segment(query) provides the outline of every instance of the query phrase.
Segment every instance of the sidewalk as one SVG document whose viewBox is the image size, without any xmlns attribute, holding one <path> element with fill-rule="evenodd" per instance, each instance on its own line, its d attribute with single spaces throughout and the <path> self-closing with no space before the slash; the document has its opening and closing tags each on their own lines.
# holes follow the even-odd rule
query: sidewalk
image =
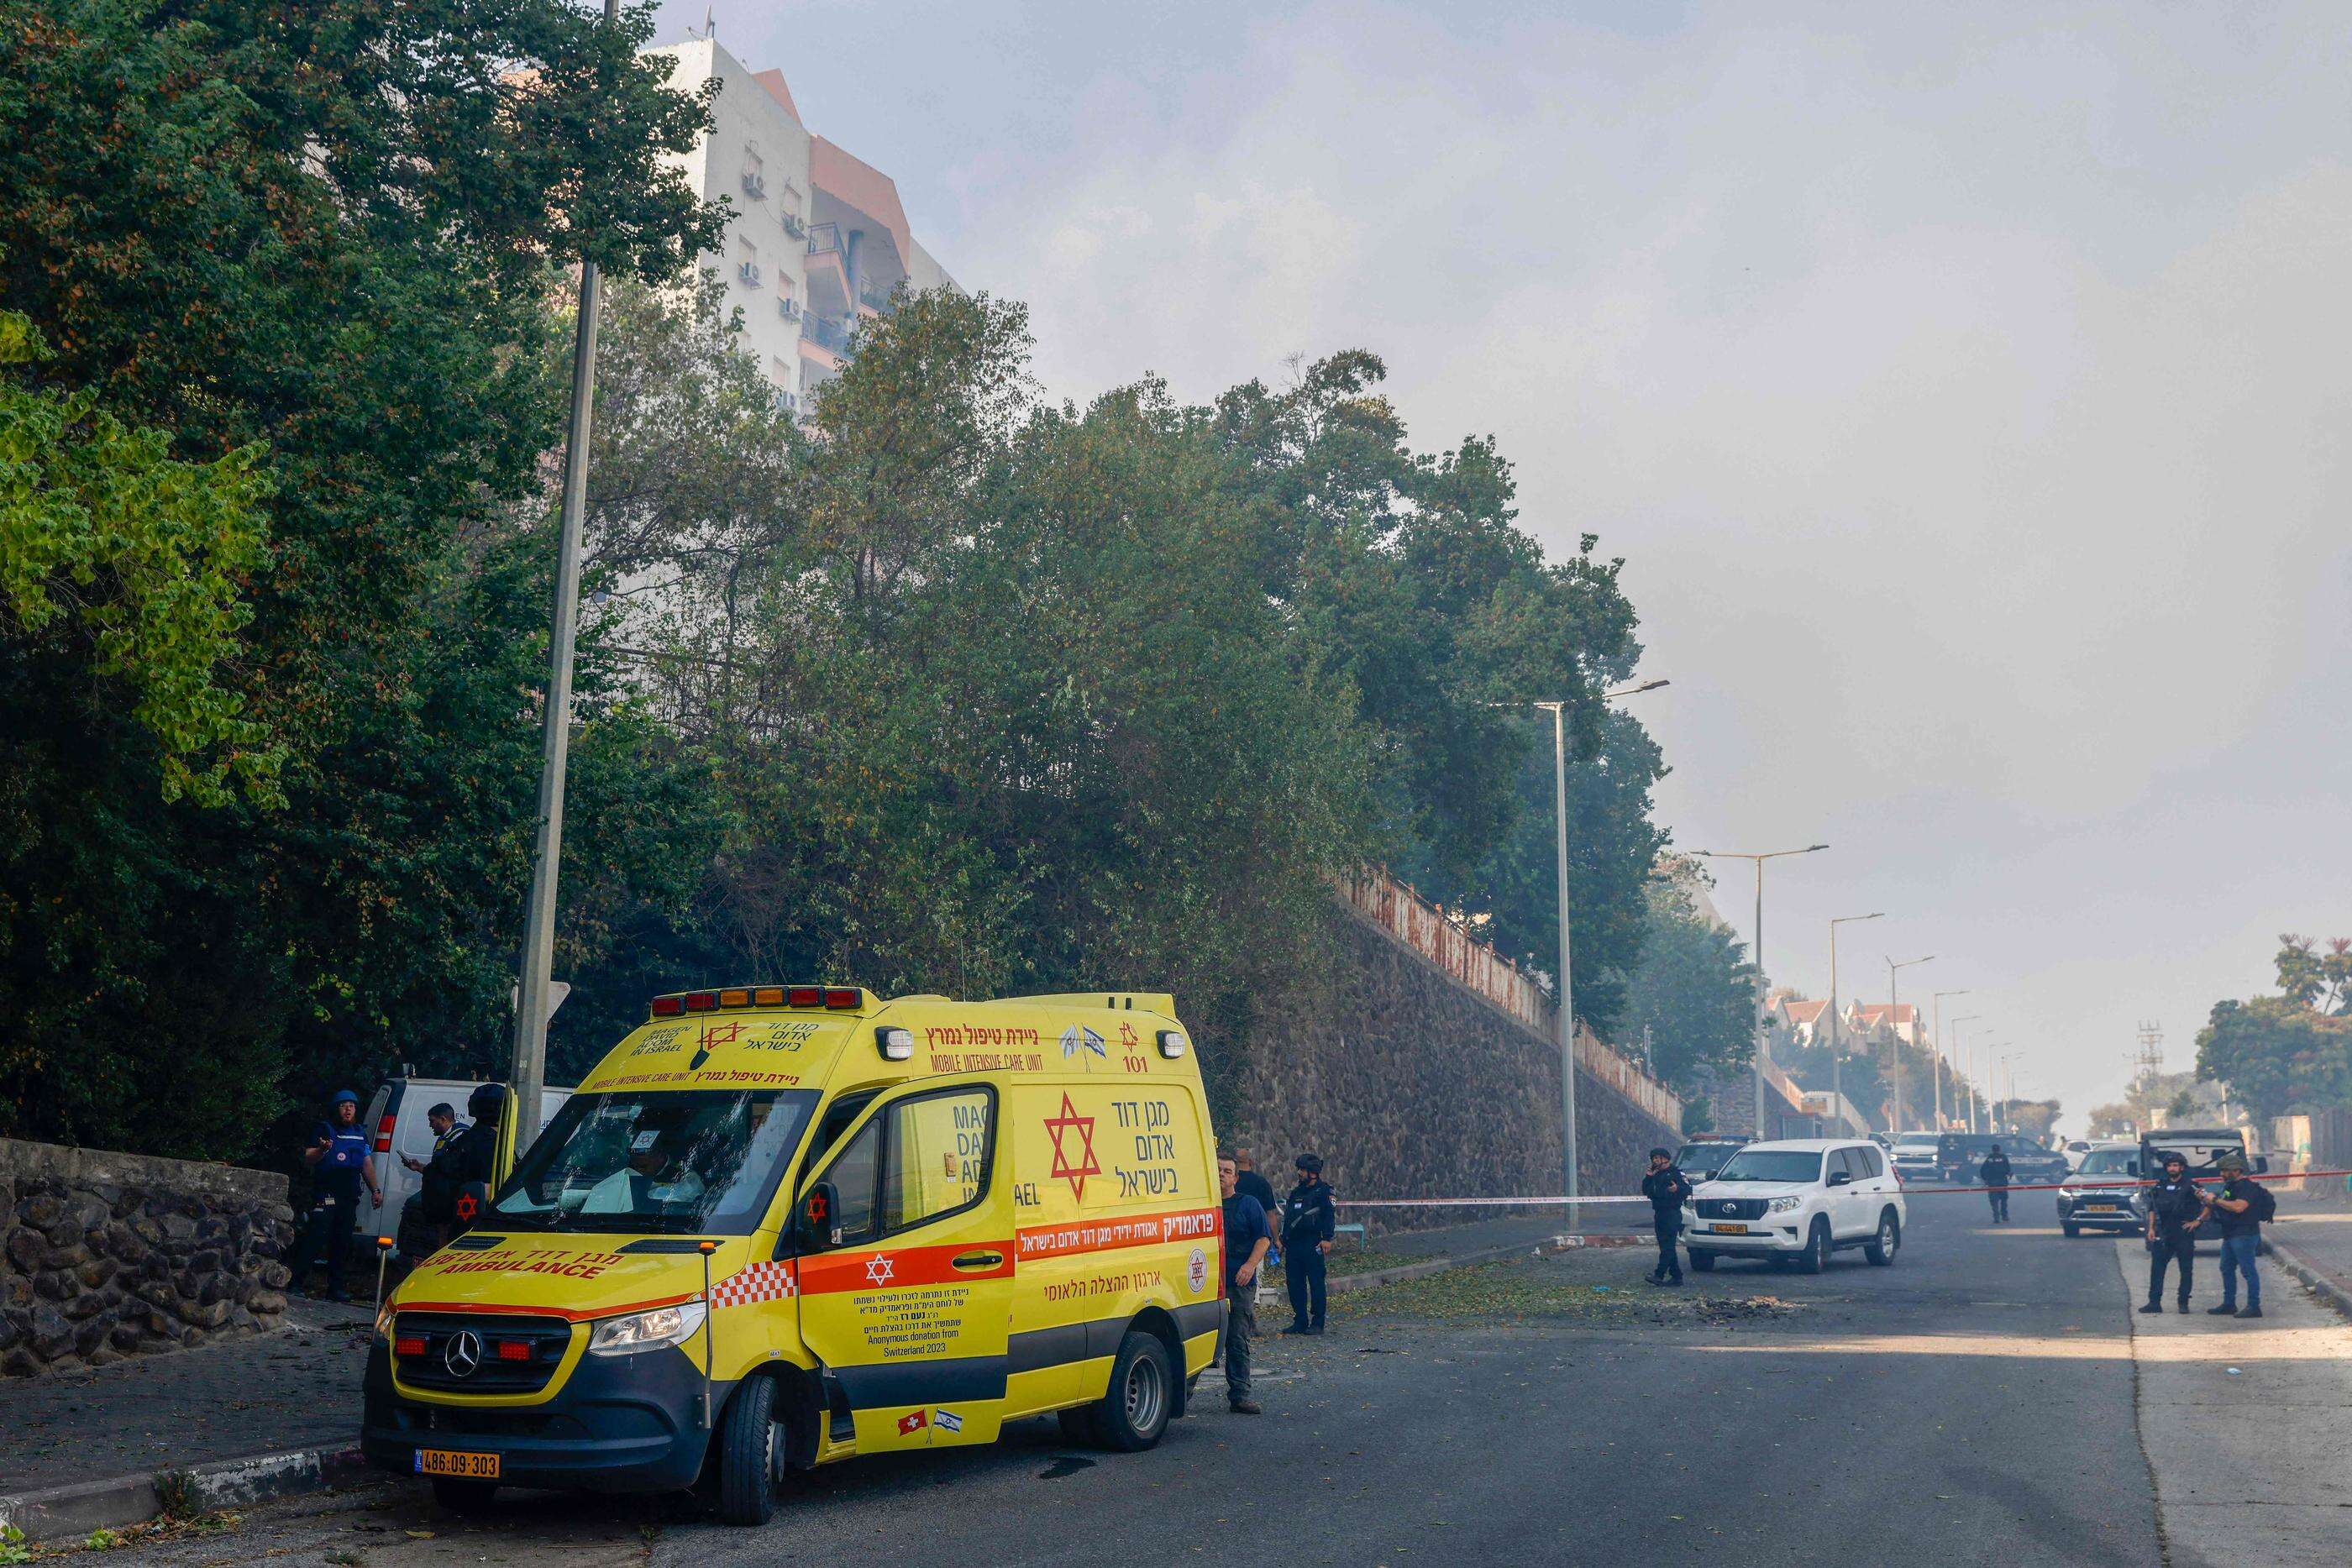
<svg viewBox="0 0 2352 1568">
<path fill-rule="evenodd" d="M 2326 1193 L 2315 1195 L 2282 1193 L 2277 1221 L 2265 1228 L 2265 1238 L 2286 1273 L 2309 1276 L 2305 1281 L 2329 1298 L 2347 1316 L 2352 1316 L 2352 1197 L 2336 1181 Z"/>
<path fill-rule="evenodd" d="M 0 1382 L 0 1493 L 14 1497 L 65 1486 L 151 1477 L 223 1460 L 301 1448 L 341 1448 L 356 1443 L 359 1392 L 373 1314 L 370 1307 L 343 1307 L 297 1298 L 289 1303 L 288 1326 L 271 1333 L 83 1371 Z"/>
<path fill-rule="evenodd" d="M 2218 1266 L 2200 1256 L 2189 1314 L 2128 1315 L 2138 1385 L 2137 1421 L 2157 1488 L 2167 1560 L 2175 1568 L 2221 1568 L 2246 1562 L 2331 1568 L 2352 1560 L 2352 1459 L 2339 1439 L 2352 1416 L 2352 1326 L 2276 1269 L 2263 1268 L 2264 1318 L 2258 1322 L 2207 1316 L 2203 1310 L 2219 1302 Z M 2115 1244 L 2126 1300 L 2134 1308 L 2145 1293 L 2147 1253 L 2137 1239 Z M 2294 1237 L 2304 1228 L 2291 1221 L 2280 1228 Z"/>
</svg>

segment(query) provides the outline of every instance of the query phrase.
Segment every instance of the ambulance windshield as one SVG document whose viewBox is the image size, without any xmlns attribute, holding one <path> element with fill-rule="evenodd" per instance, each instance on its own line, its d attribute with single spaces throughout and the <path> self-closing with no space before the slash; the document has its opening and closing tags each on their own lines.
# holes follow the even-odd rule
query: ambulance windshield
<svg viewBox="0 0 2352 1568">
<path fill-rule="evenodd" d="M 514 1229 L 626 1232 L 746 1233 L 761 1221 L 818 1097 L 813 1091 L 760 1090 L 575 1094 L 530 1147 L 492 1206 L 489 1223 Z"/>
</svg>

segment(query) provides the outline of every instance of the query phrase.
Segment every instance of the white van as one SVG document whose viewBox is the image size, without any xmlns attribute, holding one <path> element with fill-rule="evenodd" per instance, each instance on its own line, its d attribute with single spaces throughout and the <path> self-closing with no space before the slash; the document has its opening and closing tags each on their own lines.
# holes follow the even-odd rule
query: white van
<svg viewBox="0 0 2352 1568">
<path fill-rule="evenodd" d="M 395 1235 L 401 1213 L 408 1197 L 419 1190 L 422 1176 L 401 1163 L 402 1155 L 429 1161 L 436 1142 L 426 1116 L 433 1106 L 446 1103 L 455 1110 L 458 1125 L 467 1124 L 467 1101 L 485 1081 L 450 1080 L 400 1076 L 381 1085 L 369 1103 L 362 1124 L 373 1128 L 373 1162 L 383 1197 L 381 1207 L 372 1203 L 362 1188 L 354 1226 L 363 1239 Z M 551 1085 L 542 1089 L 541 1126 L 545 1127 L 573 1091 Z"/>
</svg>

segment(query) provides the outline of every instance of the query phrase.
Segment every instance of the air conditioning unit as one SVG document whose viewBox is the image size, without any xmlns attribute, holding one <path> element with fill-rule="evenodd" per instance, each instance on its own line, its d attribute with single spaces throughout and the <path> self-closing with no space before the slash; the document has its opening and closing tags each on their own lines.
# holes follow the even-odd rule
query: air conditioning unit
<svg viewBox="0 0 2352 1568">
<path fill-rule="evenodd" d="M 806 225 L 800 217 L 791 213 L 784 213 L 781 220 L 782 229 L 791 237 L 797 240 L 805 240 L 807 233 Z"/>
<path fill-rule="evenodd" d="M 741 186 L 746 194 L 754 199 L 765 199 L 766 190 L 763 174 L 746 170 L 741 176 Z"/>
<path fill-rule="evenodd" d="M 803 314 L 802 308 L 797 299 L 790 297 L 783 297 L 779 299 L 778 308 L 780 316 L 788 320 L 799 320 Z"/>
<path fill-rule="evenodd" d="M 739 281 L 747 287 L 756 288 L 761 287 L 761 279 L 760 269 L 756 263 L 745 262 L 739 264 L 738 274 Z"/>
</svg>

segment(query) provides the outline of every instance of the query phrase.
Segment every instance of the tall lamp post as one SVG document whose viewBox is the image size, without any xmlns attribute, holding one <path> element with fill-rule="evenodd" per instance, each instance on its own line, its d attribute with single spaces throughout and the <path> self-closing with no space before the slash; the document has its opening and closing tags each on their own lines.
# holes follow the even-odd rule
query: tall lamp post
<svg viewBox="0 0 2352 1568">
<path fill-rule="evenodd" d="M 1569 871 L 1569 836 L 1566 768 L 1565 700 L 1536 702 L 1532 706 L 1550 712 L 1554 724 L 1556 859 L 1556 905 L 1558 913 L 1559 970 L 1556 1021 L 1562 1070 L 1563 1147 L 1567 1196 L 1571 1201 L 1570 1218 L 1574 1216 L 1573 1201 L 1580 1197 L 1576 1103 L 1573 998 Z M 1601 694 L 1603 702 L 1661 688 L 1671 683 L 1660 679 Z"/>
<path fill-rule="evenodd" d="M 1944 998 L 1971 994 L 1968 989 L 1937 991 L 1933 996 L 1933 1019 L 1930 1034 L 1931 1076 L 1934 1081 L 1934 1110 L 1935 1130 L 1941 1133 L 1944 1117 L 1941 1082 L 1945 1069 L 1939 1005 Z"/>
<path fill-rule="evenodd" d="M 1833 918 L 1830 920 L 1830 980 L 1828 1008 L 1830 1022 L 1830 1047 L 1832 1072 L 1832 1108 L 1842 1108 L 1841 1059 L 1838 1029 L 1837 928 L 1843 924 L 1874 920 L 1883 917 L 1884 911 L 1865 915 Z"/>
<path fill-rule="evenodd" d="M 1889 970 L 1890 990 L 1889 1021 L 1891 1050 L 1895 1068 L 1894 1087 L 1895 1114 L 1898 1124 L 1906 1119 L 1903 1089 L 1903 1066 L 1900 1053 L 1902 1043 L 1899 1031 L 1899 1008 L 1897 979 L 1899 970 L 1934 960 L 1931 955 L 1918 958 L 1898 962 L 1889 957 L 1885 959 Z"/>
<path fill-rule="evenodd" d="M 1825 843 L 1817 843 L 1799 849 L 1757 853 L 1732 852 L 1692 851 L 1706 858 L 1742 859 L 1752 862 L 1755 873 L 1755 944 L 1753 956 L 1758 974 L 1756 1059 L 1754 1074 L 1755 1134 L 1760 1140 L 1768 1135 L 1764 1127 L 1766 1053 L 1765 1049 L 1766 1022 L 1762 933 L 1764 862 L 1769 860 L 1820 852 L 1830 847 Z"/>
<path fill-rule="evenodd" d="M 563 469 L 548 680 L 543 700 L 542 769 L 539 785 L 531 883 L 518 979 L 511 1085 L 518 1155 L 539 1130 L 550 1008 L 553 929 L 562 840 L 578 604 L 581 544 L 591 428 L 600 304 L 599 271 L 594 260 L 583 256 L 569 427 Z M 604 0 L 604 12 L 607 28 L 618 24 L 619 0 Z"/>
<path fill-rule="evenodd" d="M 1966 1130 L 1973 1134 L 1977 1130 L 1979 1098 L 1971 1080 L 1969 1062 L 1962 1061 L 1959 1038 L 1959 1024 L 1981 1019 L 1984 1015 L 1964 1015 L 1948 1021 L 1952 1038 L 1951 1053 L 1958 1068 L 1959 1090 L 1965 1092 L 1968 1099 Z"/>
</svg>

